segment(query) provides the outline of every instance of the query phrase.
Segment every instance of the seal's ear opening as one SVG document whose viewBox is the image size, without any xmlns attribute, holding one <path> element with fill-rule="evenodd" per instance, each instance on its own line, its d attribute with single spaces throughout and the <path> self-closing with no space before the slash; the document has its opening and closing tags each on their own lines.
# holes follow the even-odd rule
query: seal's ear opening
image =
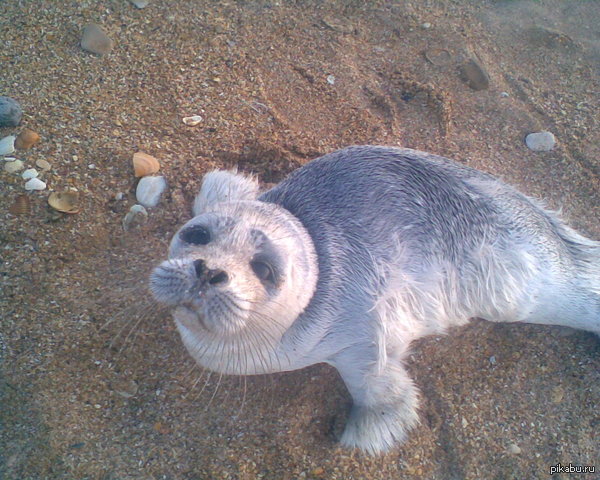
<svg viewBox="0 0 600 480">
<path fill-rule="evenodd" d="M 258 183 L 254 178 L 241 175 L 234 172 L 219 170 L 215 170 L 205 175 L 201 188 L 195 199 L 193 207 L 193 215 L 196 216 L 202 214 L 217 203 L 248 200 L 256 200 L 259 194 L 259 187 Z"/>
</svg>

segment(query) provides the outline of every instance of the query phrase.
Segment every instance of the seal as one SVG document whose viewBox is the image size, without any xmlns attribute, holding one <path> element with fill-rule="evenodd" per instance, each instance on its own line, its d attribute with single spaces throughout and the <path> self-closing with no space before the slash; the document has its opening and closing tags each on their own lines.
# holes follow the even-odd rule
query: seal
<svg viewBox="0 0 600 480">
<path fill-rule="evenodd" d="M 409 430 L 417 424 L 418 392 L 402 363 L 413 339 L 442 332 L 476 317 L 498 322 L 522 322 L 568 326 L 600 334 L 600 244 L 577 233 L 539 203 L 488 174 L 467 167 L 446 158 L 409 149 L 356 145 L 313 160 L 261 195 L 256 179 L 220 170 L 207 174 L 194 204 L 193 217 L 173 236 L 167 260 L 154 269 L 149 283 L 155 299 L 170 306 L 183 342 L 197 363 L 216 372 L 245 375 L 294 370 L 325 361 L 337 368 L 354 401 L 340 443 L 374 454 L 384 452 L 405 439 Z"/>
</svg>

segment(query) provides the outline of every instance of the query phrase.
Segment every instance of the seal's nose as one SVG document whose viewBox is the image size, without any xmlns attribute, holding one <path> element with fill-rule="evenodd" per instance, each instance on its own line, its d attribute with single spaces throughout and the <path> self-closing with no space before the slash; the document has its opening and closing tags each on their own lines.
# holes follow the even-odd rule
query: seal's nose
<svg viewBox="0 0 600 480">
<path fill-rule="evenodd" d="M 203 260 L 198 259 L 193 262 L 195 272 L 198 279 L 203 283 L 207 282 L 212 285 L 225 284 L 229 280 L 228 276 L 226 272 L 220 269 L 207 269 L 206 264 Z"/>
<path fill-rule="evenodd" d="M 195 260 L 193 263 L 196 275 L 199 279 L 203 276 L 206 270 L 206 265 L 204 261 L 202 260 Z"/>
</svg>

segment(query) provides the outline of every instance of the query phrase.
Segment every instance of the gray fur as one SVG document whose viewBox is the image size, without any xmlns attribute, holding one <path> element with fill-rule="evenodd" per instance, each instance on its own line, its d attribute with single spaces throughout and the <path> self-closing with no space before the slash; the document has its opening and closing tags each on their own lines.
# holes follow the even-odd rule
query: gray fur
<svg viewBox="0 0 600 480">
<path fill-rule="evenodd" d="M 254 194 L 240 194 L 245 209 L 260 209 L 263 204 L 274 204 L 283 223 L 300 220 L 294 231 L 316 251 L 316 288 L 310 300 L 301 305 L 301 314 L 281 320 L 282 329 L 272 342 L 261 343 L 260 352 L 235 351 L 235 340 L 227 354 L 242 357 L 260 356 L 268 371 L 296 369 L 319 362 L 328 362 L 338 369 L 355 402 L 341 442 L 374 454 L 385 451 L 406 438 L 406 434 L 417 422 L 417 391 L 401 363 L 411 341 L 427 334 L 444 332 L 449 326 L 465 324 L 469 318 L 480 317 L 493 321 L 538 323 L 571 326 L 600 334 L 600 244 L 581 236 L 536 202 L 489 175 L 438 156 L 407 149 L 365 146 L 347 148 L 314 160 L 254 201 Z M 213 367 L 194 346 L 201 340 L 180 328 L 185 343 L 199 363 Z M 202 206 L 217 215 L 224 210 L 236 216 L 230 205 L 217 196 Z M 170 263 L 188 260 L 194 256 L 180 248 L 172 250 Z M 153 292 L 170 291 L 168 280 L 153 278 Z M 234 189 L 238 181 L 228 178 L 220 190 Z M 183 270 L 174 267 L 173 281 Z M 257 370 L 248 368 L 240 373 L 252 373 Z"/>
</svg>

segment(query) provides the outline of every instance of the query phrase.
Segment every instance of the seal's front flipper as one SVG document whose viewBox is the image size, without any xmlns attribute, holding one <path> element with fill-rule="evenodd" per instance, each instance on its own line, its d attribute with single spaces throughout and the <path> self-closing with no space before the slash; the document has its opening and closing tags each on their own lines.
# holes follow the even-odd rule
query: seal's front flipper
<svg viewBox="0 0 600 480">
<path fill-rule="evenodd" d="M 365 362 L 352 362 L 352 349 L 348 349 L 337 356 L 334 363 L 353 398 L 354 403 L 347 423 L 341 438 L 342 445 L 352 448 L 358 448 L 370 454 L 381 454 L 402 443 L 406 438 L 408 433 L 418 422 L 417 408 L 418 404 L 418 391 L 399 360 L 388 358 L 384 365 L 371 364 L 372 371 L 365 369 Z"/>
<path fill-rule="evenodd" d="M 254 178 L 241 175 L 234 172 L 219 170 L 215 170 L 205 175 L 203 181 L 201 189 L 195 199 L 193 209 L 193 215 L 196 216 L 206 211 L 216 204 L 226 202 L 249 200 L 256 200 L 259 194 L 259 187 L 258 183 Z"/>
</svg>

